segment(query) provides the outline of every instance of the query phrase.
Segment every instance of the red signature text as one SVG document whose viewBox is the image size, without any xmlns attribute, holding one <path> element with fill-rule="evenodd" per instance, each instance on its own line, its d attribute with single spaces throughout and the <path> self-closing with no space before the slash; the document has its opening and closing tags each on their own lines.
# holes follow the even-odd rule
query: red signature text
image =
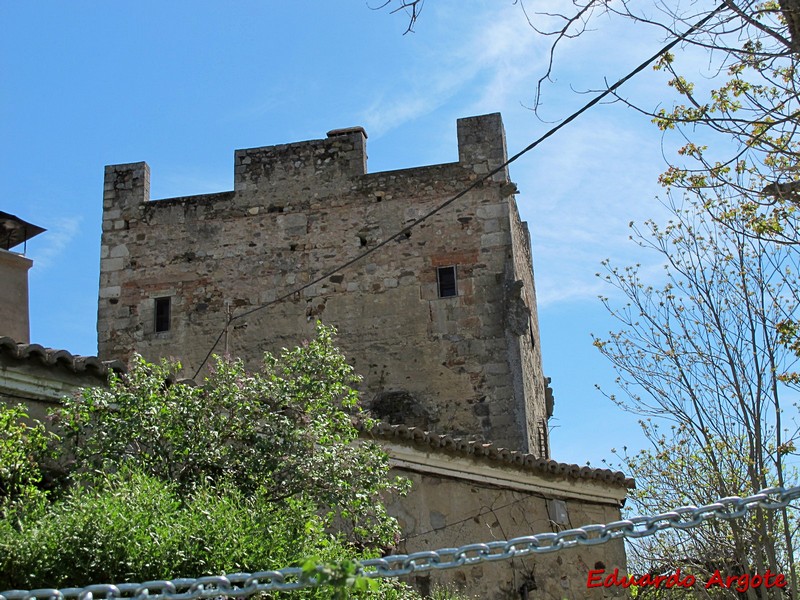
<svg viewBox="0 0 800 600">
<path fill-rule="evenodd" d="M 605 570 L 590 570 L 588 575 L 587 584 L 587 588 L 603 587 L 607 588 L 614 587 L 618 587 L 627 588 L 632 586 L 645 587 L 654 587 L 659 588 L 663 585 L 664 589 L 670 589 L 674 587 L 680 587 L 689 588 L 694 586 L 696 582 L 696 578 L 692 575 L 681 576 L 680 568 L 670 575 L 651 575 L 649 574 L 640 576 L 634 575 L 624 576 L 619 574 L 619 569 L 615 567 L 614 571 L 603 577 Z"/>
<path fill-rule="evenodd" d="M 682 574 L 679 568 L 673 573 L 668 575 L 621 575 L 617 567 L 611 572 L 607 573 L 603 568 L 588 571 L 587 588 L 612 587 L 628 588 L 633 586 L 638 587 L 650 587 L 666 589 L 677 588 L 693 588 L 697 582 L 696 577 L 690 574 Z M 786 587 L 787 583 L 784 575 L 771 572 L 768 568 L 763 575 L 757 574 L 746 574 L 734 576 L 724 576 L 719 570 L 715 570 L 712 576 L 703 584 L 706 589 L 717 587 L 735 590 L 741 592 L 762 587 L 766 589 Z"/>
</svg>

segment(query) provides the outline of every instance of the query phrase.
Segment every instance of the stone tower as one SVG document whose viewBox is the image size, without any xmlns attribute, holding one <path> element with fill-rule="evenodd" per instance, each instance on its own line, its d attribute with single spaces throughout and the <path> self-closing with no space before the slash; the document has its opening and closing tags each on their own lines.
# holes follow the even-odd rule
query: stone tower
<svg viewBox="0 0 800 600">
<path fill-rule="evenodd" d="M 381 420 L 492 442 L 500 446 L 549 458 L 547 423 L 553 405 L 542 370 L 529 234 L 516 209 L 515 188 L 505 168 L 442 210 L 358 262 L 287 299 L 252 312 L 225 328 L 229 318 L 262 306 L 327 273 L 381 243 L 506 161 L 506 143 L 499 113 L 457 120 L 459 162 L 368 174 L 366 167 L 366 134 L 361 127 L 331 131 L 325 139 L 235 151 L 233 191 L 150 201 L 148 165 L 143 163 L 106 166 L 98 321 L 99 355 L 106 359 L 127 359 L 136 351 L 151 361 L 166 356 L 179 358 L 191 376 L 224 330 L 217 349 L 255 364 L 265 351 L 295 345 L 312 335 L 316 319 L 338 327 L 340 345 L 364 379 L 361 386 L 364 403 Z"/>
</svg>

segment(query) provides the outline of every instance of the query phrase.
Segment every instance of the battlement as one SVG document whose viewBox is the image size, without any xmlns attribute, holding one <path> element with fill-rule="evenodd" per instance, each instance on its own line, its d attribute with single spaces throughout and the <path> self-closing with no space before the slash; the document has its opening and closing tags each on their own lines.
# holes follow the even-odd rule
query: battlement
<svg viewBox="0 0 800 600">
<path fill-rule="evenodd" d="M 358 127 L 331 134 L 325 139 L 247 149 L 237 150 L 234 157 L 234 192 L 257 192 L 284 185 L 287 180 L 313 180 L 317 185 L 335 183 L 367 174 L 366 134 L 362 128 Z"/>
<path fill-rule="evenodd" d="M 234 154 L 234 190 L 230 192 L 157 200 L 160 205 L 195 203 L 200 204 L 221 204 L 216 208 L 250 207 L 263 204 L 264 199 L 281 202 L 280 198 L 307 195 L 320 197 L 351 188 L 353 182 L 367 175 L 367 133 L 361 126 L 328 131 L 327 138 L 238 150 Z M 458 162 L 402 170 L 402 186 L 407 187 L 410 178 L 422 184 L 445 179 L 464 181 L 487 173 L 501 165 L 506 160 L 506 140 L 500 113 L 464 118 L 457 120 Z M 147 162 L 109 165 L 105 170 L 104 195 L 105 216 L 110 222 L 104 224 L 104 229 L 124 228 L 126 219 L 139 218 L 136 207 L 150 202 L 150 171 Z M 397 172 L 370 173 L 370 181 L 380 180 L 391 186 L 392 178 L 382 178 L 381 174 L 396 174 Z M 494 181 L 508 182 L 507 168 L 493 176 Z"/>
<path fill-rule="evenodd" d="M 457 119 L 457 132 L 459 155 L 459 164 L 472 170 L 479 175 L 485 174 L 497 168 L 507 160 L 507 151 L 505 133 L 500 113 L 493 113 L 485 115 Z M 492 178 L 496 181 L 508 182 L 509 176 L 507 166 Z"/>
</svg>

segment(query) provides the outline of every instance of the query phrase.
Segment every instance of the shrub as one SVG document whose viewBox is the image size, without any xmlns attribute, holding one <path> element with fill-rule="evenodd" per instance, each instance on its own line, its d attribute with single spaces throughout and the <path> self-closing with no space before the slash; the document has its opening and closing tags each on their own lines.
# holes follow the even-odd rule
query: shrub
<svg viewBox="0 0 800 600">
<path fill-rule="evenodd" d="M 293 502 L 278 509 L 265 495 L 257 492 L 247 495 L 230 483 L 200 484 L 188 497 L 181 493 L 178 486 L 139 472 L 125 469 L 95 480 L 93 486 L 75 485 L 63 500 L 23 520 L 21 529 L 6 527 L 0 540 L 0 589 L 77 586 L 95 583 L 150 580 L 280 568 L 297 562 L 307 555 L 318 555 L 327 560 L 335 560 L 345 548 L 335 537 L 323 531 L 322 522 L 309 505 Z"/>
<path fill-rule="evenodd" d="M 316 339 L 276 356 L 266 355 L 261 373 L 246 373 L 242 362 L 217 359 L 211 372 L 202 385 L 166 384 L 181 367 L 175 364 L 152 365 L 137 357 L 126 377 L 111 376 L 109 388 L 86 389 L 82 397 L 66 401 L 60 417 L 67 437 L 75 451 L 77 480 L 90 480 L 93 473 L 113 472 L 126 464 L 177 486 L 182 493 L 189 493 L 198 485 L 223 479 L 233 483 L 246 495 L 257 492 L 276 505 L 290 501 L 310 502 L 326 515 L 326 524 L 335 520 L 348 530 L 352 541 L 362 547 L 376 547 L 393 543 L 396 525 L 381 503 L 381 494 L 400 491 L 405 485 L 388 477 L 388 457 L 374 443 L 356 443 L 358 433 L 351 419 L 360 415 L 357 392 L 351 387 L 358 379 L 344 357 L 333 345 L 333 330 L 319 325 Z"/>
<path fill-rule="evenodd" d="M 0 401 L 0 516 L 4 516 L 24 510 L 30 510 L 41 505 L 45 495 L 39 488 L 42 480 L 42 463 L 48 455 L 48 441 L 52 436 L 47 433 L 42 424 L 29 418 L 26 409 L 21 406 L 9 406 Z"/>
<path fill-rule="evenodd" d="M 217 359 L 211 373 L 200 386 L 173 382 L 181 366 L 165 362 L 154 366 L 137 357 L 126 376 L 112 375 L 108 388 L 86 389 L 79 398 L 67 399 L 56 420 L 64 432 L 68 449 L 61 461 L 72 461 L 68 488 L 49 504 L 32 492 L 42 476 L 39 459 L 47 438 L 41 424 L 24 424 L 24 411 L 17 409 L 6 417 L 8 443 L 1 447 L 2 492 L 17 503 L 17 509 L 0 514 L 0 589 L 81 586 L 99 583 L 151 580 L 276 569 L 293 565 L 331 565 L 326 571 L 338 587 L 301 590 L 292 597 L 322 598 L 354 596 L 387 600 L 420 598 L 406 586 L 395 581 L 368 581 L 354 573 L 355 560 L 376 556 L 397 534 L 396 522 L 386 514 L 381 495 L 401 492 L 406 485 L 389 477 L 388 456 L 375 444 L 359 441 L 353 418 L 362 418 L 352 384 L 358 381 L 347 361 L 333 345 L 331 329 L 319 326 L 317 338 L 301 347 L 266 356 L 261 373 L 247 373 L 241 362 Z"/>
</svg>

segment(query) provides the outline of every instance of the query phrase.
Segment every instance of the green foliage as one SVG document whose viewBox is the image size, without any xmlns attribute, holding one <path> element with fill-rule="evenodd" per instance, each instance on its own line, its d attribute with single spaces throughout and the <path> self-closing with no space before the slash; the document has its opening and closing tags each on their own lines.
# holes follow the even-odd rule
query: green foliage
<svg viewBox="0 0 800 600">
<path fill-rule="evenodd" d="M 467 598 L 463 593 L 451 587 L 436 586 L 432 591 L 431 596 L 431 600 L 459 600 Z"/>
<path fill-rule="evenodd" d="M 637 481 L 637 488 L 629 492 L 628 514 L 657 514 L 678 506 L 711 504 L 719 499 L 718 489 L 723 485 L 734 494 L 745 495 L 753 492 L 749 475 L 754 466 L 742 459 L 741 449 L 747 447 L 747 440 L 712 435 L 707 442 L 699 443 L 686 428 L 660 426 L 655 420 L 643 420 L 641 424 L 652 446 L 630 455 L 625 448 L 618 455 L 623 469 Z M 685 532 L 669 531 L 638 540 L 628 548 L 629 573 L 671 573 L 679 567 L 683 575 L 694 575 L 698 581 L 707 581 L 717 568 L 728 575 L 760 572 L 773 560 L 788 575 L 790 562 L 782 534 L 783 526 L 779 514 L 752 512 L 736 521 L 710 520 L 701 527 Z M 712 597 L 737 597 L 725 590 L 712 591 Z M 767 483 L 777 486 L 773 472 Z M 791 470 L 787 470 L 794 481 L 796 474 Z M 676 592 L 672 589 L 668 595 L 672 597 Z"/>
<path fill-rule="evenodd" d="M 49 503 L 32 492 L 41 477 L 40 462 L 47 443 L 42 424 L 26 422 L 21 408 L 0 410 L 0 483 L 5 505 L 13 498 L 15 509 L 0 514 L 0 589 L 81 586 L 96 583 L 154 580 L 304 566 L 309 575 L 335 586 L 297 591 L 292 597 L 414 599 L 420 597 L 397 581 L 374 581 L 360 576 L 355 561 L 375 556 L 397 536 L 396 522 L 387 515 L 381 499 L 385 493 L 401 493 L 407 485 L 388 476 L 388 457 L 377 445 L 360 441 L 352 420 L 359 416 L 353 371 L 333 344 L 333 330 L 319 325 L 317 338 L 301 347 L 266 356 L 261 373 L 246 373 L 241 362 L 219 360 L 201 386 L 173 381 L 180 366 L 167 363 L 152 366 L 138 357 L 125 377 L 112 376 L 109 388 L 86 389 L 81 397 L 66 401 L 56 420 L 64 432 L 68 450 L 62 461 L 70 460 L 69 488 Z"/>
<path fill-rule="evenodd" d="M 138 357 L 126 377 L 112 377 L 109 388 L 86 389 L 82 398 L 66 401 L 61 416 L 66 438 L 73 443 L 78 479 L 90 479 L 93 473 L 114 471 L 124 465 L 134 465 L 143 472 L 178 485 L 185 494 L 206 481 L 231 480 L 247 495 L 257 491 L 275 504 L 294 499 L 310 502 L 326 513 L 326 520 L 347 528 L 352 540 L 365 547 L 392 543 L 395 531 L 395 521 L 387 515 L 380 499 L 382 493 L 402 491 L 403 484 L 388 477 L 388 458 L 375 443 L 359 442 L 352 418 L 361 415 L 352 384 L 358 380 L 342 354 L 333 346 L 332 329 L 319 326 L 317 338 L 301 347 L 283 351 L 279 357 L 266 355 L 261 373 L 247 373 L 241 362 L 218 359 L 202 386 L 180 383 L 164 384 L 176 374 L 179 364 L 150 365 Z"/>
<path fill-rule="evenodd" d="M 310 537 L 305 531 L 305 519 L 314 517 L 307 509 L 278 511 L 260 494 L 246 496 L 231 484 L 200 485 L 188 497 L 179 492 L 177 486 L 150 476 L 125 469 L 117 473 L 96 478 L 92 487 L 76 484 L 65 498 L 33 518 L 27 519 L 19 531 L 5 532 L 0 541 L 0 584 L 1 589 L 76 586 L 105 582 L 172 578 L 179 574 L 206 574 L 275 568 L 297 559 L 309 547 Z"/>
<path fill-rule="evenodd" d="M 696 85 L 680 70 L 697 71 L 697 56 L 690 53 L 686 59 L 667 53 L 654 68 L 668 75 L 667 85 L 677 92 L 671 107 L 659 109 L 652 113 L 653 121 L 662 131 L 679 130 L 685 140 L 678 153 L 681 158 L 660 177 L 666 187 L 687 189 L 701 198 L 712 216 L 736 226 L 742 226 L 752 234 L 794 244 L 800 240 L 796 213 L 800 178 L 798 167 L 800 101 L 797 93 L 800 38 L 796 18 L 788 16 L 797 11 L 796 0 L 781 2 L 733 2 L 704 28 L 690 37 L 689 44 L 699 46 L 708 56 L 708 70 L 692 75 L 703 85 Z M 666 9 L 673 21 L 667 27 L 696 18 L 696 14 L 676 5 Z"/>
<path fill-rule="evenodd" d="M 294 593 L 293 597 L 328 598 L 334 593 L 343 598 L 354 592 L 356 597 L 385 598 L 415 598 L 404 586 L 355 578 L 355 562 L 346 556 L 358 556 L 351 547 L 333 534 L 326 533 L 323 522 L 310 505 L 292 501 L 281 510 L 262 493 L 246 494 L 229 482 L 198 485 L 187 497 L 177 486 L 139 472 L 125 470 L 95 479 L 91 487 L 76 485 L 63 500 L 25 520 L 21 529 L 17 530 L 0 520 L 0 589 L 79 586 L 96 583 L 169 579 L 178 576 L 195 576 L 276 569 L 299 564 L 313 570 L 317 564 L 337 565 L 322 571 L 322 582 L 339 587 L 335 593 L 325 588 Z"/>
<path fill-rule="evenodd" d="M 797 95 L 797 55 L 770 56 L 770 51 L 763 41 L 746 40 L 740 50 L 733 49 L 727 53 L 725 62 L 714 74 L 716 86 L 704 92 L 695 91 L 695 86 L 678 73 L 678 63 L 673 56 L 659 63 L 656 68 L 668 72 L 671 78 L 667 83 L 677 91 L 683 102 L 678 101 L 670 108 L 659 109 L 653 116 L 654 123 L 662 130 L 684 129 L 686 141 L 677 153 L 688 160 L 671 166 L 660 178 L 662 185 L 686 189 L 705 198 L 706 206 L 716 218 L 739 222 L 756 235 L 776 238 L 784 242 L 798 243 L 797 221 L 798 143 L 796 136 L 800 106 Z M 698 130 L 708 132 L 703 138 L 717 143 L 700 145 L 691 139 L 700 137 Z"/>
<path fill-rule="evenodd" d="M 18 512 L 24 509 L 29 510 L 39 505 L 44 499 L 44 494 L 38 487 L 42 480 L 42 463 L 49 456 L 48 441 L 51 437 L 45 430 L 42 424 L 30 419 L 24 407 L 20 406 L 12 407 L 0 402 L 0 517 Z"/>
<path fill-rule="evenodd" d="M 627 96 L 619 100 L 649 116 L 664 136 L 668 148 L 675 140 L 679 146 L 678 155 L 660 179 L 665 186 L 700 194 L 714 218 L 743 217 L 743 225 L 753 234 L 773 237 L 789 244 L 800 241 L 796 211 L 800 197 L 799 131 L 800 119 L 800 25 L 798 0 L 765 1 L 731 0 L 722 3 L 644 2 L 609 3 L 604 0 L 578 0 L 554 13 L 525 11 L 525 17 L 537 33 L 552 36 L 551 54 L 559 46 L 593 28 L 590 23 L 601 16 L 628 21 L 638 29 L 651 28 L 666 40 L 681 38 L 681 44 L 665 52 L 652 68 L 665 76 L 663 94 L 656 107 L 644 105 Z M 537 96 L 543 83 L 549 81 L 554 66 L 551 59 L 537 86 Z"/>
</svg>

